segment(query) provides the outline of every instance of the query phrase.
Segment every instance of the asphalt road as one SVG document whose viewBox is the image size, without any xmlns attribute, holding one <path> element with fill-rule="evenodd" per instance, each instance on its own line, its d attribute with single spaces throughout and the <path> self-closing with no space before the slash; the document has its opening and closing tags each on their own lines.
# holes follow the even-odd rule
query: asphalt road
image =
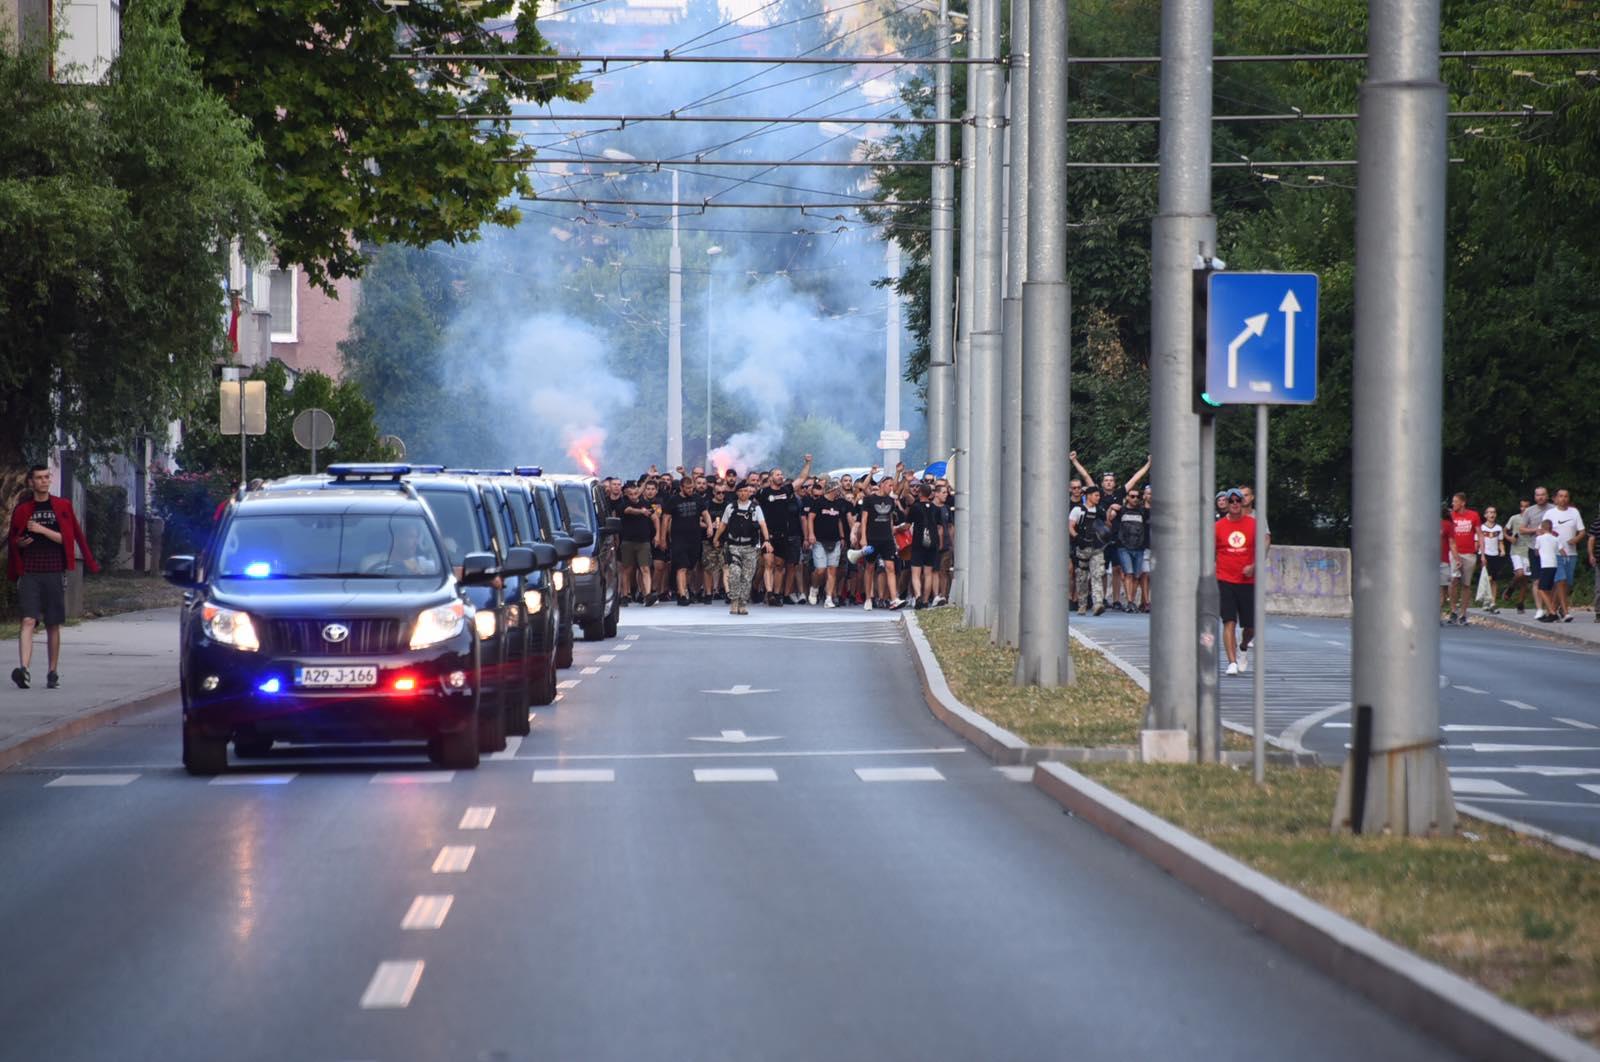
<svg viewBox="0 0 1600 1062">
<path fill-rule="evenodd" d="M 1456 801 L 1594 845 L 1600 844 L 1600 653 L 1484 626 L 1441 629 L 1440 713 Z M 1273 616 L 1269 633 L 1267 667 L 1267 731 L 1292 747 L 1314 750 L 1329 763 L 1342 763 L 1350 737 L 1350 628 L 1347 620 Z M 1148 673 L 1148 616 L 1110 613 L 1074 620 L 1077 629 Z M 1250 725 L 1253 676 L 1222 677 L 1222 706 L 1225 719 Z"/>
<path fill-rule="evenodd" d="M 1 1059 L 153 1060 L 912 1059 L 1435 1059 L 1449 1053 L 1308 968 L 961 744 L 928 715 L 899 630 L 882 616 L 767 609 L 738 627 L 709 609 L 628 609 L 621 640 L 579 647 L 578 665 L 558 704 L 536 712 L 532 736 L 473 773 L 428 770 L 417 749 L 273 756 L 210 784 L 180 773 L 175 705 L 90 734 L 0 776 Z"/>
</svg>

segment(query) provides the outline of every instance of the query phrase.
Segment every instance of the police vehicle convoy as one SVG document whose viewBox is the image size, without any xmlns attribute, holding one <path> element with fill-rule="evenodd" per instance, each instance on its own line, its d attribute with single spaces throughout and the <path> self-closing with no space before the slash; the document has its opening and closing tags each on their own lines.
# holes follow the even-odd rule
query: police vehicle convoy
<svg viewBox="0 0 1600 1062">
<path fill-rule="evenodd" d="M 574 622 L 591 638 L 615 634 L 615 531 L 599 515 L 597 482 L 590 477 L 546 477 L 532 465 L 510 470 L 452 470 L 413 464 L 335 464 L 322 475 L 286 477 L 230 499 L 204 552 L 167 558 L 163 574 L 186 591 L 181 620 L 182 763 L 192 775 L 226 771 L 230 757 L 268 756 L 274 744 L 425 741 L 429 759 L 443 767 L 473 768 L 483 753 L 504 749 L 507 735 L 528 733 L 528 708 L 555 700 L 558 668 L 570 665 Z"/>
</svg>

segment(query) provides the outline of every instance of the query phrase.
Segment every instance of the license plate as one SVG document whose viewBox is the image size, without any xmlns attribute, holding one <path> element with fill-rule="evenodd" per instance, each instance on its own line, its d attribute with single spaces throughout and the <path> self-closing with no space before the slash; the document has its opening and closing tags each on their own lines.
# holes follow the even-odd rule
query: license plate
<svg viewBox="0 0 1600 1062">
<path fill-rule="evenodd" d="M 378 670 L 376 666 L 314 666 L 295 668 L 295 685 L 303 687 L 369 687 L 377 684 Z"/>
</svg>

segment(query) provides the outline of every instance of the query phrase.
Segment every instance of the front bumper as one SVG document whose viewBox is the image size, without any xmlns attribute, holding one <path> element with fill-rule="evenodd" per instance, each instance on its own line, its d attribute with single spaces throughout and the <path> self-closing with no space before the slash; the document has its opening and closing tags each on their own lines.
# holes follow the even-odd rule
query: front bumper
<svg viewBox="0 0 1600 1062">
<path fill-rule="evenodd" d="M 603 619 L 606 613 L 605 588 L 603 573 L 599 570 L 590 573 L 572 576 L 573 598 L 572 616 L 576 622 L 593 622 Z"/>
</svg>

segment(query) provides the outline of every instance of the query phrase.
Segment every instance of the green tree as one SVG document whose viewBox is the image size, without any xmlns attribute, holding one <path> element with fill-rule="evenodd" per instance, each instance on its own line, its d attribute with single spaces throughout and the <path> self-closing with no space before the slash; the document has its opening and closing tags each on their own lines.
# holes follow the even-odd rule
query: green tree
<svg viewBox="0 0 1600 1062">
<path fill-rule="evenodd" d="M 472 240 L 483 224 L 513 225 L 520 214 L 507 198 L 533 193 L 524 170 L 498 161 L 519 152 L 520 139 L 507 121 L 480 123 L 437 120 L 455 112 L 509 115 L 513 101 L 585 100 L 590 92 L 575 63 L 488 62 L 481 64 L 419 63 L 391 58 L 394 54 L 438 52 L 498 56 L 548 54 L 554 51 L 535 28 L 537 3 L 491 0 L 480 4 L 422 3 L 394 6 L 360 0 L 270 0 L 243 4 L 222 0 L 184 0 L 183 27 L 205 79 L 248 123 L 264 149 L 257 173 L 272 202 L 274 248 L 281 264 L 299 263 L 315 284 L 362 272 L 366 246 L 384 243 L 425 244 Z"/>
<path fill-rule="evenodd" d="M 317 371 L 301 373 L 290 390 L 288 373 L 282 363 L 274 360 L 256 370 L 251 378 L 266 382 L 267 428 L 265 435 L 249 437 L 248 467 L 251 478 L 269 478 L 310 471 L 310 454 L 293 439 L 292 427 L 295 417 L 306 409 L 321 408 L 332 417 L 335 427 L 333 444 L 318 453 L 319 468 L 333 461 L 389 460 L 394 456 L 380 444 L 373 405 L 363 394 L 359 385 L 352 379 L 336 381 Z M 205 472 L 235 472 L 239 459 L 239 437 L 221 435 L 217 428 L 217 398 L 213 390 L 205 402 L 184 419 L 184 437 L 176 456 L 180 467 Z"/>
<path fill-rule="evenodd" d="M 50 42 L 16 48 L 0 40 L 0 94 L 8 112 L 0 127 L 0 364 L 0 469 L 44 458 L 62 437 L 82 452 L 109 453 L 135 435 L 160 430 L 206 382 L 223 340 L 221 278 L 230 238 L 257 232 L 266 203 L 253 178 L 259 155 L 245 126 L 196 76 L 178 27 L 176 0 L 150 0 L 131 6 L 124 21 L 121 53 L 101 87 L 59 86 L 41 76 Z"/>
</svg>

